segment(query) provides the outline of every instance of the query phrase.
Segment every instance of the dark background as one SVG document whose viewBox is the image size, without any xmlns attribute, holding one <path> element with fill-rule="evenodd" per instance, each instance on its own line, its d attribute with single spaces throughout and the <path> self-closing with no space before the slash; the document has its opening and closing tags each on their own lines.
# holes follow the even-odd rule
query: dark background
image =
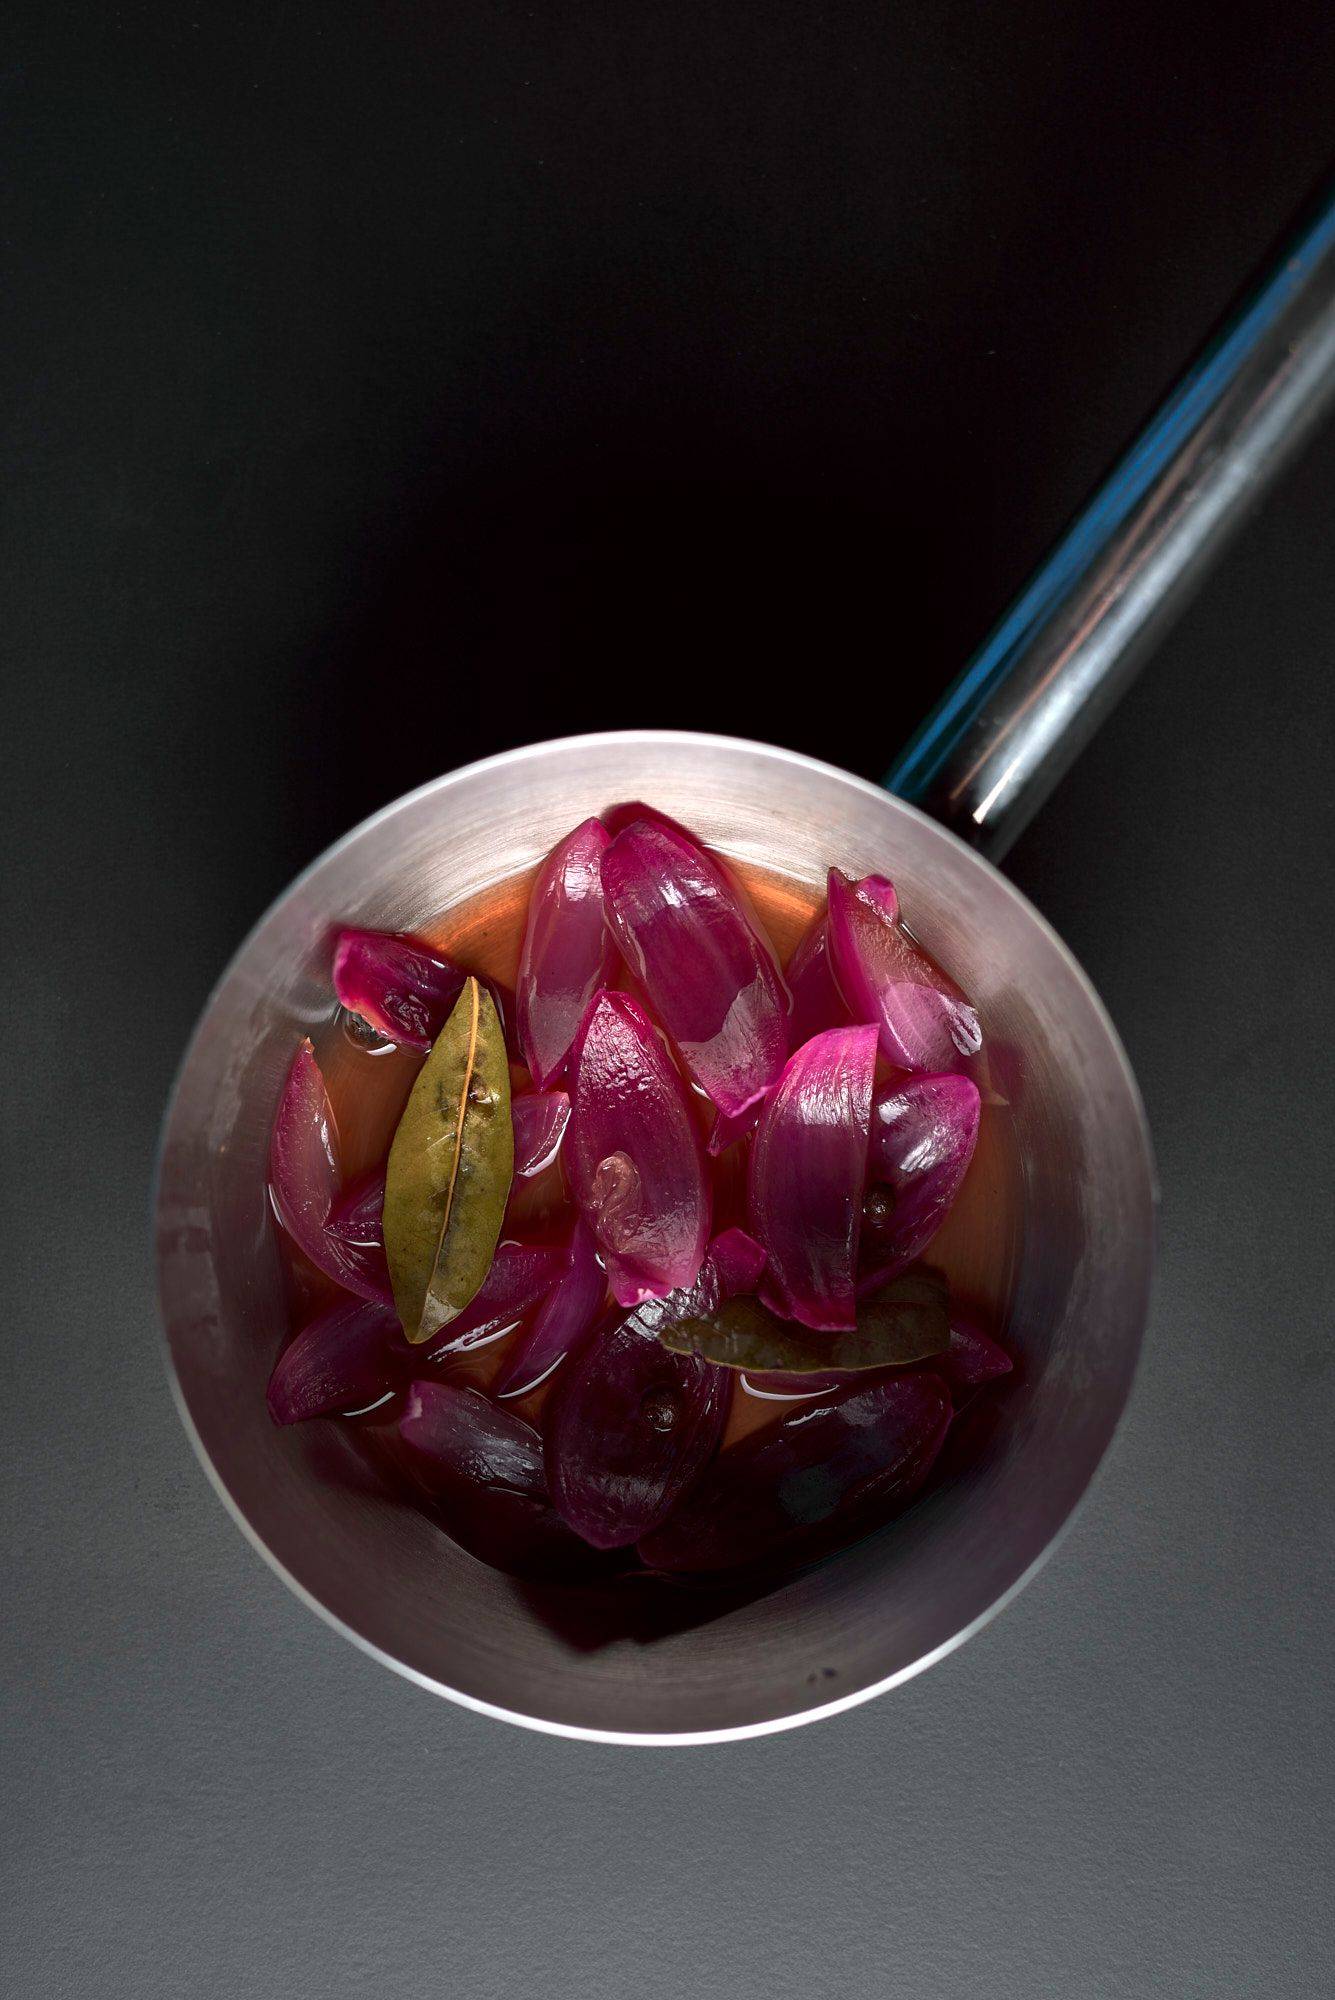
<svg viewBox="0 0 1335 2000">
<path fill-rule="evenodd" d="M 153 1327 L 145 1200 L 161 1103 L 193 1019 L 237 939 L 298 868 L 368 809 L 472 756 L 572 729 L 655 722 L 758 734 L 876 776 L 1328 165 L 1335 125 L 1335 14 L 1327 2 L 839 6 L 591 0 L 575 4 L 48 5 L 5 9 L 0 85 L 3 144 L 3 931 L 8 972 L 0 1465 L 8 1543 L 0 1644 L 0 1986 L 27 1996 L 680 1995 L 1282 1996 L 1324 1992 L 1329 1976 L 1330 1518 L 1329 1037 L 1334 434 L 1309 449 L 1011 858 L 1010 870 L 1081 956 L 1116 1018 L 1146 1090 L 1164 1184 L 1162 1276 L 1138 1395 L 1095 1494 L 1049 1569 L 986 1634 L 906 1689 L 812 1730 L 712 1751 L 628 1752 L 530 1736 L 431 1700 L 363 1658 L 298 1605 L 245 1547 L 197 1470 L 166 1395 Z"/>
</svg>

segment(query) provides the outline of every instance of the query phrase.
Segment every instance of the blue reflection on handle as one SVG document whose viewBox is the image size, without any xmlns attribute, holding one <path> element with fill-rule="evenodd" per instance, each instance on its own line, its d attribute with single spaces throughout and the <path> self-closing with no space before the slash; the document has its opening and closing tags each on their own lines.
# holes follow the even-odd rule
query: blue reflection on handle
<svg viewBox="0 0 1335 2000">
<path fill-rule="evenodd" d="M 1204 416 L 1229 387 L 1248 358 L 1335 239 L 1335 198 L 1333 194 L 1309 227 L 1284 254 L 1254 296 L 1194 364 L 1025 588 L 1019 599 L 903 749 L 883 782 L 888 790 L 912 802 L 926 793 L 977 715 L 1029 649 L 1034 634 L 1085 575 Z"/>
</svg>

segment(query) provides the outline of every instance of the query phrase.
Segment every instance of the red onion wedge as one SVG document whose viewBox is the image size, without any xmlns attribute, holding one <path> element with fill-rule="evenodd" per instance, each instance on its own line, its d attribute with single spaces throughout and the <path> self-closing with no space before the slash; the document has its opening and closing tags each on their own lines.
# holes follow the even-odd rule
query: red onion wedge
<svg viewBox="0 0 1335 2000">
<path fill-rule="evenodd" d="M 873 1105 L 861 1243 L 861 1286 L 876 1285 L 916 1260 L 946 1219 L 972 1160 L 981 1115 L 979 1092 L 971 1079 L 958 1074 L 910 1075 L 877 1092 Z"/>
<path fill-rule="evenodd" d="M 570 1350 L 585 1338 L 604 1307 L 607 1294 L 607 1276 L 597 1257 L 593 1236 L 582 1220 L 577 1220 L 569 1243 L 567 1268 L 544 1296 L 530 1326 L 508 1353 L 491 1390 L 497 1398 L 511 1398 L 528 1394 L 551 1375 Z"/>
<path fill-rule="evenodd" d="M 634 822 L 617 835 L 602 859 L 602 879 L 609 925 L 625 958 L 671 1037 L 689 1074 L 728 1121 L 736 1119 L 760 1098 L 776 1079 L 788 1052 L 788 996 L 770 948 L 724 868 L 686 834 L 656 818 Z"/>
<path fill-rule="evenodd" d="M 341 1159 L 337 1126 L 323 1076 L 308 1038 L 300 1044 L 285 1081 L 271 1133 L 269 1163 L 271 1201 L 280 1224 L 310 1263 L 360 1298 L 386 1303 L 392 1299 L 383 1248 L 347 1240 L 329 1226 L 336 1204 L 341 1176 Z"/>
<path fill-rule="evenodd" d="M 383 1212 L 385 1188 L 385 1170 L 382 1165 L 359 1176 L 342 1189 L 330 1209 L 327 1225 L 329 1231 L 351 1247 L 383 1252 Z"/>
<path fill-rule="evenodd" d="M 344 1298 L 325 1310 L 301 1329 L 282 1354 L 270 1377 L 267 1394 L 268 1408 L 275 1424 L 286 1425 L 314 1417 L 359 1411 L 383 1397 L 403 1378 L 402 1339 L 398 1318 L 391 1307 Z"/>
<path fill-rule="evenodd" d="M 605 928 L 601 862 L 611 837 L 597 819 L 591 817 L 573 830 L 549 855 L 534 882 L 521 954 L 517 993 L 517 1029 L 520 1046 L 537 1088 L 544 1091 L 561 1072 L 594 993 L 610 980 L 615 964 L 615 947 Z"/>
<path fill-rule="evenodd" d="M 563 1157 L 574 1195 L 601 1251 L 615 1299 L 624 1307 L 664 1295 L 695 1280 L 705 1252 L 710 1205 L 699 1138 L 685 1086 L 643 1009 L 628 995 L 602 991 L 591 1005 L 572 1053 L 572 1117 Z"/>
<path fill-rule="evenodd" d="M 689 841 L 695 842 L 696 837 L 679 822 L 642 801 L 635 800 L 618 803 L 600 813 L 601 821 L 613 838 L 632 825 L 643 822 L 663 827 Z"/>
<path fill-rule="evenodd" d="M 909 1071 L 953 1071 L 981 1048 L 982 1034 L 977 1015 L 960 988 L 930 959 L 903 926 L 893 886 L 883 877 L 869 876 L 855 884 L 836 867 L 829 873 L 827 929 L 831 966 L 853 1017 L 877 1023 L 881 1048 L 888 1061 Z"/>
<path fill-rule="evenodd" d="M 848 1022 L 849 1012 L 835 979 L 830 962 L 825 914 L 822 910 L 814 919 L 795 948 L 785 973 L 792 1000 L 789 1028 L 790 1048 L 794 1051 L 816 1034 Z"/>
<path fill-rule="evenodd" d="M 386 1173 L 382 1166 L 358 1177 L 341 1191 L 328 1214 L 327 1233 L 340 1247 L 332 1253 L 342 1264 L 341 1272 L 330 1273 L 355 1291 L 359 1291 L 358 1278 L 364 1281 L 365 1295 L 387 1304 L 394 1302 L 383 1237 L 383 1211 Z"/>
<path fill-rule="evenodd" d="M 834 1028 L 812 1038 L 790 1058 L 767 1104 L 751 1150 L 749 1192 L 752 1229 L 769 1259 L 761 1296 L 780 1317 L 794 1318 L 817 1330 L 846 1330 L 856 1325 L 856 1276 L 877 1040 L 874 1026 Z"/>
<path fill-rule="evenodd" d="M 413 1477 L 438 1508 L 440 1518 L 452 1537 L 477 1558 L 507 1572 L 544 1578 L 589 1569 L 591 1554 L 552 1508 L 546 1484 L 541 1436 L 513 1412 L 500 1409 L 476 1389 L 420 1379 L 410 1387 L 399 1427 Z"/>
<path fill-rule="evenodd" d="M 722 1298 L 728 1298 L 755 1292 L 766 1263 L 766 1253 L 759 1243 L 741 1227 L 732 1227 L 715 1236 L 709 1244 L 708 1259 L 717 1274 Z"/>
<path fill-rule="evenodd" d="M 845 1532 L 862 1517 L 905 1502 L 920 1488 L 938 1454 L 951 1420 L 951 1401 L 944 1382 L 929 1373 L 880 1379 L 873 1384 L 804 1402 L 771 1429 L 755 1432 L 719 1456 L 660 1526 L 640 1538 L 639 1555 L 650 1568 L 675 1572 L 715 1571 L 764 1562 L 781 1555 L 800 1558 L 820 1553 L 833 1532 Z"/>
<path fill-rule="evenodd" d="M 392 1043 L 428 1050 L 462 990 L 466 974 L 427 943 L 409 935 L 345 927 L 336 933 L 333 960 L 333 984 L 340 1003 Z"/>
<path fill-rule="evenodd" d="M 744 1141 L 752 1136 L 762 1113 L 765 1100 L 762 1096 L 733 1117 L 719 1111 L 709 1134 L 706 1151 L 713 1157 L 717 1157 L 738 1142 Z"/>
<path fill-rule="evenodd" d="M 661 1344 L 656 1329 L 670 1316 L 688 1316 L 719 1297 L 717 1274 L 707 1263 L 695 1284 L 665 1299 L 647 1301 L 632 1313 L 608 1315 L 565 1364 L 556 1380 L 546 1419 L 546 1467 L 552 1499 L 565 1520 L 587 1541 L 599 1549 L 627 1546 L 662 1520 L 705 1467 L 721 1441 L 733 1392 L 730 1373 L 692 1356 L 675 1355 Z"/>
<path fill-rule="evenodd" d="M 984 1330 L 972 1314 L 952 1308 L 949 1349 L 935 1365 L 954 1390 L 968 1391 L 1012 1372 L 1013 1362 L 1006 1350 Z"/>
<path fill-rule="evenodd" d="M 531 1179 L 553 1164 L 558 1156 L 570 1117 L 570 1099 L 564 1090 L 524 1092 L 512 1098 L 511 1108 L 514 1131 L 514 1178 L 519 1181 Z"/>
<path fill-rule="evenodd" d="M 424 1359 L 434 1363 L 492 1344 L 513 1331 L 538 1302 L 566 1275 L 567 1253 L 559 1247 L 503 1242 L 499 1247 L 487 1276 L 469 1304 L 435 1337 L 422 1344 L 404 1344 L 404 1351 L 419 1363 Z"/>
</svg>

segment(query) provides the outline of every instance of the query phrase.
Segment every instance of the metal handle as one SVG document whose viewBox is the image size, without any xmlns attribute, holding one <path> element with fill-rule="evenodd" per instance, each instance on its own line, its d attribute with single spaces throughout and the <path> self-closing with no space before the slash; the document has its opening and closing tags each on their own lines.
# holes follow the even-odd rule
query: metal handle
<svg viewBox="0 0 1335 2000">
<path fill-rule="evenodd" d="M 908 744 L 886 779 L 887 788 L 923 808 L 994 859 L 1003 855 L 1133 679 L 1148 652 L 1239 521 L 1321 417 L 1335 390 L 1335 197 L 1333 193 L 1187 373 L 1030 582 L 1014 606 Z"/>
</svg>

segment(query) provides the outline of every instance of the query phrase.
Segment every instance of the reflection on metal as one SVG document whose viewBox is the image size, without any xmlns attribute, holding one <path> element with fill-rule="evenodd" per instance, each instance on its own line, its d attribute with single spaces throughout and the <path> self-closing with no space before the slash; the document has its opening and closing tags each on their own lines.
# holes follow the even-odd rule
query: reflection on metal
<svg viewBox="0 0 1335 2000">
<path fill-rule="evenodd" d="M 1133 679 L 1153 642 L 1183 604 L 1226 538 L 1325 412 L 1335 391 L 1335 200 L 1333 195 L 1184 378 L 1032 580 L 1019 600 L 904 750 L 886 781 L 890 790 L 928 811 L 994 859 L 1003 854 Z"/>
</svg>

